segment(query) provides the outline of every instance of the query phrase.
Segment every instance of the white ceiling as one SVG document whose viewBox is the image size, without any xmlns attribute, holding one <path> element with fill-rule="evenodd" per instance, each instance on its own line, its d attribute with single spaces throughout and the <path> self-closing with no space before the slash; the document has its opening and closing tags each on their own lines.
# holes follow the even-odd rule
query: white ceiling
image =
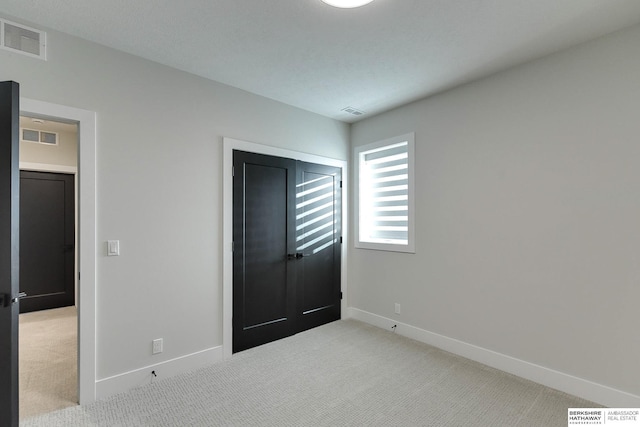
<svg viewBox="0 0 640 427">
<path fill-rule="evenodd" d="M 364 111 L 367 117 L 501 70 L 640 22 L 640 0 L 375 0 L 369 5 L 354 9 L 336 9 L 316 0 L 38 0 L 1 0 L 0 13 L 24 22 L 55 29 L 323 115 L 348 122 L 360 119 L 340 111 L 349 106 Z"/>
</svg>

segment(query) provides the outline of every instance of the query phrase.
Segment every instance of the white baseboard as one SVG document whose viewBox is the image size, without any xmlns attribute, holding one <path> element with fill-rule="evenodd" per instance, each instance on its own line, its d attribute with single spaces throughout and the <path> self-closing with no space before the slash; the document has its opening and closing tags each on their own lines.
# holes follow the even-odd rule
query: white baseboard
<svg viewBox="0 0 640 427">
<path fill-rule="evenodd" d="M 535 382 L 608 407 L 621 408 L 640 408 L 640 396 L 635 395 L 531 363 L 438 334 L 355 308 L 349 306 L 349 317 L 387 330 L 393 325 L 397 325 L 396 333 L 472 360 Z"/>
<path fill-rule="evenodd" d="M 96 381 L 96 399 L 103 399 L 118 393 L 127 391 L 133 388 L 151 383 L 152 381 L 170 377 L 204 367 L 223 360 L 223 354 L 222 345 L 205 350 L 169 360 L 134 370 Z M 150 372 L 155 370 L 157 377 L 154 377 Z"/>
</svg>

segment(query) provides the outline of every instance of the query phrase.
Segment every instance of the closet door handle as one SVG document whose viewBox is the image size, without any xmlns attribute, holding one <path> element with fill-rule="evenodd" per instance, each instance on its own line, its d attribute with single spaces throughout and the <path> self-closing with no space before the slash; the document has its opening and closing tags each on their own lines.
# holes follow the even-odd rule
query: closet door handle
<svg viewBox="0 0 640 427">
<path fill-rule="evenodd" d="M 306 256 L 308 256 L 302 253 L 297 253 L 293 254 L 288 254 L 287 257 L 288 260 L 298 260 Z"/>
</svg>

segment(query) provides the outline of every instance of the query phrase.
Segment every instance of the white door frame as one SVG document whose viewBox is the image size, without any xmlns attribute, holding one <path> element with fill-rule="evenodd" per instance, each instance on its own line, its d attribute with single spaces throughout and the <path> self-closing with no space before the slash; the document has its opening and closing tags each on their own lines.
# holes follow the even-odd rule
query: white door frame
<svg viewBox="0 0 640 427">
<path fill-rule="evenodd" d="M 223 137 L 223 236 L 222 243 L 223 263 L 222 267 L 223 281 L 223 310 L 222 314 L 223 358 L 230 358 L 232 354 L 232 344 L 233 332 L 232 327 L 233 305 L 233 255 L 232 251 L 233 233 L 233 151 L 237 150 L 288 158 L 342 168 L 342 234 L 345 238 L 341 254 L 341 290 L 344 296 L 341 302 L 341 317 L 346 318 L 347 302 L 347 252 L 346 248 L 348 232 L 347 191 L 348 187 L 347 182 L 348 174 L 347 161 L 340 160 L 244 141 Z"/>
<path fill-rule="evenodd" d="M 97 258 L 96 229 L 96 112 L 25 98 L 20 98 L 20 114 L 34 117 L 78 123 L 79 142 L 78 147 L 78 225 L 79 229 L 77 241 L 79 245 L 78 258 L 80 277 L 78 297 L 78 396 L 80 405 L 84 405 L 95 401 L 96 397 L 96 262 Z"/>
</svg>

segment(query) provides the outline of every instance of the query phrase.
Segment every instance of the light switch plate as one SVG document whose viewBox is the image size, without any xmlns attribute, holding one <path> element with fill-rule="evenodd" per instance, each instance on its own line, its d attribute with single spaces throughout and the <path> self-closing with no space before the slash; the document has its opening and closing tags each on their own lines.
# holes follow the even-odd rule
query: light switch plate
<svg viewBox="0 0 640 427">
<path fill-rule="evenodd" d="M 110 256 L 118 256 L 120 255 L 119 250 L 119 240 L 108 240 L 107 243 L 107 255 Z"/>
</svg>

